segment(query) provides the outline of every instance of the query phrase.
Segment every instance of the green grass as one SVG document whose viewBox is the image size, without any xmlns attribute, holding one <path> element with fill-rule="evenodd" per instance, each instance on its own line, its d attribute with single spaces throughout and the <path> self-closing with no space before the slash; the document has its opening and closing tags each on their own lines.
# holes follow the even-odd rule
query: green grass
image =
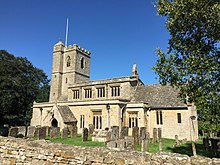
<svg viewBox="0 0 220 165">
<path fill-rule="evenodd" d="M 88 141 L 84 141 L 83 143 L 81 135 L 79 135 L 75 138 L 68 137 L 66 138 L 61 138 L 60 136 L 56 138 L 52 139 L 53 138 L 47 138 L 52 142 L 59 143 L 68 144 L 76 146 L 84 146 L 99 147 L 104 147 L 105 145 L 105 143 L 103 142 L 93 142 L 91 137 L 89 137 Z"/>
<path fill-rule="evenodd" d="M 179 146 L 174 147 L 175 141 L 176 140 L 168 139 L 163 139 L 163 145 L 162 152 L 167 152 L 183 154 L 190 156 L 192 156 L 192 143 L 190 142 L 188 142 Z M 196 147 L 197 155 L 211 158 L 215 157 L 220 158 L 220 151 L 217 152 L 217 156 L 213 154 L 215 153 L 211 151 L 205 151 L 203 147 L 202 139 L 199 139 L 198 142 L 194 143 L 196 144 Z M 154 153 L 159 152 L 159 143 L 155 143 L 155 144 L 150 143 L 149 151 L 150 153 Z M 141 150 L 141 145 L 138 145 L 134 148 L 139 151 Z"/>
</svg>

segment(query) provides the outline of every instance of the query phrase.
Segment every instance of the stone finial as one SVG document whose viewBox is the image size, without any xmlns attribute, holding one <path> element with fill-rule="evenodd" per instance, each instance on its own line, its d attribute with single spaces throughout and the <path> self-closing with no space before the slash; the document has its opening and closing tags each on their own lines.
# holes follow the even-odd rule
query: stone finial
<svg viewBox="0 0 220 165">
<path fill-rule="evenodd" d="M 137 65 L 135 63 L 132 68 L 132 76 L 138 76 Z"/>
</svg>

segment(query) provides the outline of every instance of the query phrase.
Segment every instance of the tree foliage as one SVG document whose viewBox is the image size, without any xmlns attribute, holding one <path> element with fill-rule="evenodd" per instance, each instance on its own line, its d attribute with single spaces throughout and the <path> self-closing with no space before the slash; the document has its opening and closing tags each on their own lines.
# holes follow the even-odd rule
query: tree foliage
<svg viewBox="0 0 220 165">
<path fill-rule="evenodd" d="M 28 125 L 30 121 L 32 111 L 31 107 L 35 99 L 38 97 L 38 102 L 43 97 L 39 97 L 42 93 L 42 89 L 48 88 L 49 81 L 47 77 L 43 71 L 35 67 L 25 58 L 20 57 L 16 57 L 3 50 L 0 50 L 0 110 L 0 124 L 6 123 L 12 125 Z M 45 95 L 42 101 L 46 101 L 45 98 L 48 97 L 49 92 L 44 94 Z"/>
<path fill-rule="evenodd" d="M 159 80 L 161 84 L 169 83 L 173 86 L 180 88 L 180 95 L 183 99 L 187 99 L 191 102 L 195 102 L 199 116 L 199 123 L 200 129 L 211 131 L 219 131 L 220 127 L 219 119 L 220 117 L 220 105 L 219 107 L 220 99 L 219 95 L 220 93 L 220 65 L 219 67 L 220 59 L 220 4 L 220 0 L 158 0 L 156 4 L 158 10 L 158 14 L 165 17 L 167 20 L 166 26 L 170 34 L 168 49 L 165 53 L 161 49 L 157 49 L 158 59 L 154 69 L 159 76 Z"/>
</svg>

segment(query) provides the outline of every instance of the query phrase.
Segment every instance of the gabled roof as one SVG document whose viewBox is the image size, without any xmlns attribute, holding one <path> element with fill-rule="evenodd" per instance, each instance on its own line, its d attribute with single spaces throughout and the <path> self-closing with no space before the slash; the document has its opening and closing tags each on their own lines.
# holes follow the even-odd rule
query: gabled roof
<svg viewBox="0 0 220 165">
<path fill-rule="evenodd" d="M 75 117 L 68 106 L 57 106 L 58 108 L 58 110 L 60 114 L 61 115 L 64 122 L 64 123 L 73 122 L 77 121 Z"/>
<path fill-rule="evenodd" d="M 131 102 L 144 102 L 148 103 L 148 106 L 153 107 L 167 108 L 170 107 L 186 107 L 186 104 L 179 98 L 178 97 L 178 90 L 174 88 L 169 85 L 163 86 L 159 84 L 156 84 L 152 85 L 148 85 L 138 86 L 135 93 L 133 98 L 132 98 Z"/>
</svg>

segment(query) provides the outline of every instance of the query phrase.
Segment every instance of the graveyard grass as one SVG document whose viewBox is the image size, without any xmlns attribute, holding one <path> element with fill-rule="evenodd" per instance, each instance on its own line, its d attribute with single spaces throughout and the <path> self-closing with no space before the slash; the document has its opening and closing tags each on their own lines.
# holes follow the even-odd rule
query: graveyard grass
<svg viewBox="0 0 220 165">
<path fill-rule="evenodd" d="M 97 147 L 104 147 L 105 145 L 105 143 L 103 142 L 93 142 L 91 137 L 88 138 L 88 141 L 84 141 L 83 143 L 81 135 L 79 135 L 75 138 L 71 138 L 69 135 L 67 138 L 61 138 L 60 136 L 56 138 L 53 138 L 53 139 L 49 137 L 47 138 L 52 142 L 59 143 L 68 144 L 76 146 L 82 146 Z"/>
<path fill-rule="evenodd" d="M 81 135 L 79 135 L 75 138 L 71 138 L 70 136 L 62 139 L 60 136 L 56 138 L 53 139 L 49 137 L 47 139 L 53 142 L 58 143 L 68 144 L 76 146 L 80 146 L 97 147 L 105 147 L 105 143 L 103 142 L 93 142 L 91 137 L 89 137 L 88 141 L 83 142 L 82 139 Z M 175 141 L 176 140 L 170 139 L 163 139 L 162 142 L 162 151 L 160 152 L 167 152 L 183 154 L 190 156 L 192 156 L 192 147 L 191 142 L 188 142 L 179 146 L 174 147 Z M 211 151 L 205 151 L 203 148 L 202 140 L 200 138 L 199 140 L 196 144 L 197 155 L 212 158 L 214 157 L 214 153 Z M 150 143 L 149 150 L 150 153 L 155 153 L 159 152 L 159 143 Z M 135 145 L 135 150 L 140 151 L 141 151 L 141 145 L 137 145 L 136 147 Z M 220 151 L 218 151 L 217 155 L 220 155 Z"/>
</svg>

